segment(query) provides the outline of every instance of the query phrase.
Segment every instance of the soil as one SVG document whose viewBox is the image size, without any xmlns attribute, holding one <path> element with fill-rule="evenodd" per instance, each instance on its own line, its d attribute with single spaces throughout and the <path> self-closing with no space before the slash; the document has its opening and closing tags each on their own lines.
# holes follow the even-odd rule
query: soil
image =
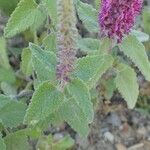
<svg viewBox="0 0 150 150">
<path fill-rule="evenodd" d="M 75 149 L 78 150 L 150 150 L 150 117 L 146 115 L 144 115 L 139 112 L 135 110 L 129 110 L 120 105 L 116 110 L 110 106 L 109 105 L 105 104 L 99 109 L 95 115 L 94 123 L 91 126 L 91 131 L 89 136 L 87 140 L 80 138 L 82 137 L 76 136 L 76 143 L 77 145 Z M 106 108 L 107 110 L 109 106 L 110 107 L 112 111 L 106 114 Z"/>
</svg>

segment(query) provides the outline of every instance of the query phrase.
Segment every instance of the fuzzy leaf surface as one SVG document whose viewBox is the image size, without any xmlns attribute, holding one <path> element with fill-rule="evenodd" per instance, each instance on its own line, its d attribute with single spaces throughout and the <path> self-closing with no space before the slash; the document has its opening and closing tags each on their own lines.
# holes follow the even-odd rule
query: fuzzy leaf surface
<svg viewBox="0 0 150 150">
<path fill-rule="evenodd" d="M 32 99 L 27 111 L 24 121 L 27 123 L 31 124 L 35 124 L 47 117 L 51 114 L 58 110 L 59 107 L 63 102 L 64 97 L 62 93 L 56 89 L 56 87 L 49 83 L 51 82 L 48 81 L 46 82 L 45 82 L 39 86 L 33 95 Z"/>
<path fill-rule="evenodd" d="M 79 0 L 78 0 L 76 4 L 77 11 L 80 19 L 88 30 L 91 32 L 98 32 L 99 30 L 99 28 L 97 18 L 97 10 L 95 8 L 94 9 L 92 5 L 85 3 L 84 3 Z"/>
<path fill-rule="evenodd" d="M 129 36 L 125 38 L 122 42 L 123 43 L 119 45 L 120 49 L 126 56 L 130 58 L 139 69 L 145 77 L 146 79 L 146 80 L 150 81 L 150 63 L 148 59 L 148 57 L 146 53 L 144 45 L 137 40 L 135 36 L 133 36 L 129 35 Z"/>
<path fill-rule="evenodd" d="M 91 88 L 92 88 L 106 71 L 111 67 L 113 62 L 113 58 L 109 55 L 105 55 L 101 56 L 97 55 L 92 55 L 94 56 L 88 56 L 78 59 L 77 66 L 76 64 L 76 69 L 74 75 L 81 79 Z"/>
<path fill-rule="evenodd" d="M 26 105 L 20 102 L 13 100 L 10 99 L 10 98 L 3 95 L 0 95 L 0 118 L 5 126 L 8 127 L 13 128 L 11 127 L 16 127 L 18 125 L 23 122 L 23 120 L 25 113 L 26 109 Z"/>
<path fill-rule="evenodd" d="M 92 122 L 94 117 L 93 106 L 91 100 L 90 94 L 88 89 L 87 87 L 82 80 L 76 79 L 72 80 L 68 85 L 67 88 L 69 92 L 69 94 L 73 97 L 77 104 L 81 109 L 87 118 L 88 121 L 91 122 Z"/>
<path fill-rule="evenodd" d="M 56 61 L 56 57 L 54 53 L 52 52 L 42 50 L 40 47 L 34 44 L 30 44 L 30 49 L 32 53 L 32 61 L 33 67 L 36 73 L 38 78 L 40 81 L 51 80 L 53 82 L 55 79 L 55 70 L 57 62 Z"/>
<path fill-rule="evenodd" d="M 117 68 L 118 69 L 118 73 L 116 78 L 115 80 L 116 86 L 126 101 L 128 105 L 129 108 L 132 109 L 134 108 L 137 101 L 138 96 L 139 92 L 139 87 L 138 85 L 135 71 L 130 67 L 124 64 L 120 64 Z"/>
</svg>

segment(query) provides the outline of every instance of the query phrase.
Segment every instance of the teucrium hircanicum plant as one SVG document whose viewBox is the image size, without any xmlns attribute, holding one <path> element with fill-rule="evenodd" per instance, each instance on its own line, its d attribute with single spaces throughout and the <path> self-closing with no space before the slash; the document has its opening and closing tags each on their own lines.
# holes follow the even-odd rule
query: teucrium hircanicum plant
<svg viewBox="0 0 150 150">
<path fill-rule="evenodd" d="M 24 135 L 25 130 L 16 134 L 12 134 L 4 139 L 6 143 L 10 144 L 9 140 L 19 134 L 26 146 L 27 136 L 31 136 L 35 131 L 38 135 L 50 124 L 59 124 L 65 121 L 76 131 L 81 135 L 85 137 L 88 135 L 89 129 L 89 125 L 93 120 L 94 113 L 93 104 L 91 100 L 94 91 L 101 80 L 102 75 L 110 77 L 109 82 L 105 81 L 108 91 L 107 97 L 111 98 L 113 91 L 117 88 L 127 103 L 129 108 L 134 108 L 138 97 L 139 89 L 137 81 L 137 76 L 134 68 L 129 65 L 130 60 L 139 69 L 146 79 L 150 81 L 150 65 L 144 46 L 141 42 L 145 42 L 149 38 L 148 35 L 140 31 L 133 29 L 136 17 L 140 14 L 142 6 L 142 0 L 136 0 L 129 1 L 125 0 L 102 0 L 99 10 L 97 0 L 95 0 L 95 9 L 92 5 L 84 3 L 79 0 L 42 0 L 37 3 L 33 0 L 20 0 L 20 1 L 7 23 L 5 30 L 5 37 L 9 38 L 21 32 L 25 32 L 26 29 L 31 30 L 35 43 L 30 43 L 28 48 L 23 49 L 22 54 L 21 72 L 27 77 L 32 76 L 33 81 L 32 83 L 35 90 L 25 114 L 26 106 L 19 102 L 13 101 L 9 98 L 5 96 L 0 96 L 0 109 L 8 108 L 10 113 L 12 113 L 9 117 L 5 114 L 0 115 L 0 123 L 7 127 L 13 127 L 21 122 L 27 125 L 28 133 Z M 76 13 L 84 26 L 90 34 L 85 38 L 78 35 Z M 15 76 L 10 74 L 11 71 L 1 67 L 0 70 L 4 75 L 8 74 L 12 76 L 8 78 L 0 75 L 0 82 L 4 80 L 10 82 L 15 81 Z M 47 34 L 38 38 L 36 34 L 40 28 L 46 22 L 45 28 L 47 28 Z M 21 114 L 17 119 L 14 119 L 14 115 L 12 112 L 15 106 Z M 128 61 L 124 60 L 122 56 L 117 54 L 119 50 L 127 56 Z M 81 54 L 78 59 L 76 55 L 79 48 L 84 54 L 84 58 Z M 5 117 L 10 118 L 9 122 Z M 96 35 L 100 34 L 100 38 Z M 8 61 L 6 64 L 9 66 Z"/>
</svg>

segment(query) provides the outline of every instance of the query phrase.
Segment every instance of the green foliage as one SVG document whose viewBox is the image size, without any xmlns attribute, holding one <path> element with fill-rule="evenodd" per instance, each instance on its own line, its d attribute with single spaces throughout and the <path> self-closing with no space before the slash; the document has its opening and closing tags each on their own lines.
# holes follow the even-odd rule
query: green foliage
<svg viewBox="0 0 150 150">
<path fill-rule="evenodd" d="M 111 67 L 113 62 L 113 58 L 109 55 L 99 56 L 100 55 L 95 55 L 93 56 L 87 56 L 82 58 L 78 60 L 76 67 L 75 72 L 74 74 L 85 82 L 86 82 L 87 85 L 92 88 L 97 82 L 104 73 Z"/>
<path fill-rule="evenodd" d="M 6 146 L 6 150 L 28 150 L 30 149 L 28 141 L 27 132 L 27 130 L 21 130 L 19 131 L 18 131 L 14 133 L 12 133 L 6 136 L 4 139 Z"/>
<path fill-rule="evenodd" d="M 79 105 L 79 103 L 78 105 L 74 98 L 72 98 L 70 99 L 65 103 L 61 106 L 59 111 L 61 115 L 61 116 L 63 119 L 64 120 L 76 131 L 82 136 L 84 137 L 88 137 L 87 136 L 89 132 L 89 129 L 88 124 L 89 124 L 87 116 L 86 117 L 83 111 Z"/>
<path fill-rule="evenodd" d="M 119 46 L 121 51 L 131 59 L 139 69 L 145 77 L 146 79 L 146 80 L 150 81 L 150 64 L 148 58 L 146 54 L 144 45 L 138 41 L 135 37 L 130 35 L 131 36 L 126 37 L 123 41 Z"/>
<path fill-rule="evenodd" d="M 23 49 L 21 58 L 22 60 L 21 65 L 21 69 L 23 73 L 27 76 L 30 76 L 31 75 L 33 71 L 32 67 L 32 63 L 31 56 L 32 58 L 31 52 L 29 48 L 24 48 L 26 49 Z"/>
<path fill-rule="evenodd" d="M 80 50 L 90 53 L 93 52 L 98 51 L 100 46 L 100 41 L 98 39 L 86 38 L 82 38 L 78 40 L 77 45 Z"/>
<path fill-rule="evenodd" d="M 2 150 L 6 150 L 6 146 L 3 139 L 2 138 L 1 136 L 0 138 L 0 149 Z"/>
<path fill-rule="evenodd" d="M 35 23 L 37 23 L 38 18 L 41 18 L 42 17 L 40 13 L 41 13 L 38 8 L 38 5 L 33 1 L 35 0 L 21 0 L 15 10 L 12 14 L 9 20 L 5 29 L 5 37 L 9 38 L 14 36 L 19 33 L 24 31 L 33 25 L 33 27 L 35 27 Z"/>
<path fill-rule="evenodd" d="M 133 109 L 134 108 L 137 101 L 138 96 L 139 92 L 139 90 L 137 89 L 139 89 L 137 81 L 136 74 L 133 69 L 128 66 L 124 64 L 119 64 L 117 68 L 118 69 L 117 74 L 117 76 L 115 80 L 116 86 L 122 95 L 125 99 L 127 103 L 129 108 Z"/>
<path fill-rule="evenodd" d="M 51 18 L 53 23 L 54 23 L 55 26 L 57 22 L 57 0 L 44 0 L 45 6 L 47 7 L 48 13 L 49 14 Z"/>
<path fill-rule="evenodd" d="M 7 69 L 10 69 L 9 60 L 8 59 L 6 46 L 6 42 L 4 38 L 2 36 L 0 39 L 0 66 L 2 66 Z"/>
<path fill-rule="evenodd" d="M 149 40 L 149 35 L 143 32 L 135 30 L 132 30 L 131 34 L 135 36 L 140 42 L 145 42 Z"/>
<path fill-rule="evenodd" d="M 25 122 L 33 125 L 37 123 L 41 120 L 42 120 L 47 117 L 51 114 L 58 110 L 59 107 L 63 102 L 64 97 L 62 93 L 55 88 L 52 84 L 47 81 L 40 85 L 38 89 L 35 92 L 31 100 L 31 102 L 28 108 L 25 118 Z"/>
<path fill-rule="evenodd" d="M 43 41 L 43 45 L 44 45 L 46 50 L 53 51 L 55 54 L 56 52 L 56 34 L 55 33 L 51 33 L 51 34 L 45 37 Z"/>
<path fill-rule="evenodd" d="M 57 141 L 54 140 L 52 136 L 53 135 L 48 135 L 50 136 L 45 137 L 47 136 L 44 136 L 40 138 L 39 137 L 38 143 L 36 148 L 39 150 L 51 149 L 54 150 L 66 150 L 70 148 L 74 145 L 74 140 L 68 135 L 64 137 Z"/>
<path fill-rule="evenodd" d="M 97 13 L 98 13 L 96 9 L 92 7 L 93 6 L 86 3 L 84 3 L 79 0 L 78 0 L 76 4 L 76 6 L 80 20 L 81 20 L 87 29 L 91 32 L 98 32 L 99 30 L 97 18 Z"/>
<path fill-rule="evenodd" d="M 5 95 L 10 96 L 15 96 L 17 93 L 16 85 L 6 82 L 1 82 L 1 89 Z"/>
<path fill-rule="evenodd" d="M 69 94 L 73 97 L 77 104 L 81 109 L 87 118 L 89 122 L 92 122 L 93 120 L 94 115 L 92 102 L 91 101 L 90 94 L 88 89 L 82 80 L 76 79 L 75 79 L 70 82 L 72 83 L 69 83 L 67 87 Z"/>
<path fill-rule="evenodd" d="M 18 102 L 15 100 L 11 100 L 10 98 L 3 95 L 0 95 L 0 118 L 5 126 L 8 127 L 13 128 L 11 127 L 16 127 L 18 125 L 23 122 L 24 114 L 25 116 L 26 105 L 20 102 Z"/>
<path fill-rule="evenodd" d="M 33 67 L 36 72 L 37 76 L 40 81 L 51 80 L 53 83 L 55 80 L 55 73 L 56 61 L 56 57 L 54 53 L 52 52 L 42 50 L 41 48 L 34 44 L 30 44 L 30 49 L 32 53 L 32 61 Z"/>
<path fill-rule="evenodd" d="M 148 6 L 144 8 L 143 15 L 143 19 L 144 29 L 146 33 L 150 34 L 150 19 L 149 21 L 150 15 L 150 7 Z"/>
<path fill-rule="evenodd" d="M 16 79 L 15 76 L 15 75 L 12 69 L 8 69 L 10 70 L 4 68 L 0 68 L 0 82 L 5 81 L 10 83 L 14 83 Z"/>
</svg>

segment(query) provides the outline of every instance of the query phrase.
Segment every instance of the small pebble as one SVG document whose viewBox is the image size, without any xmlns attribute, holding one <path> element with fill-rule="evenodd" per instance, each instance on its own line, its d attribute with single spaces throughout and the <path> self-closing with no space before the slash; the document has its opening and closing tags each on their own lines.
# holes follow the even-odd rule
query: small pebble
<svg viewBox="0 0 150 150">
<path fill-rule="evenodd" d="M 106 140 L 112 143 L 113 144 L 115 140 L 114 135 L 113 134 L 109 132 L 105 132 L 104 135 L 105 140 Z"/>
</svg>

